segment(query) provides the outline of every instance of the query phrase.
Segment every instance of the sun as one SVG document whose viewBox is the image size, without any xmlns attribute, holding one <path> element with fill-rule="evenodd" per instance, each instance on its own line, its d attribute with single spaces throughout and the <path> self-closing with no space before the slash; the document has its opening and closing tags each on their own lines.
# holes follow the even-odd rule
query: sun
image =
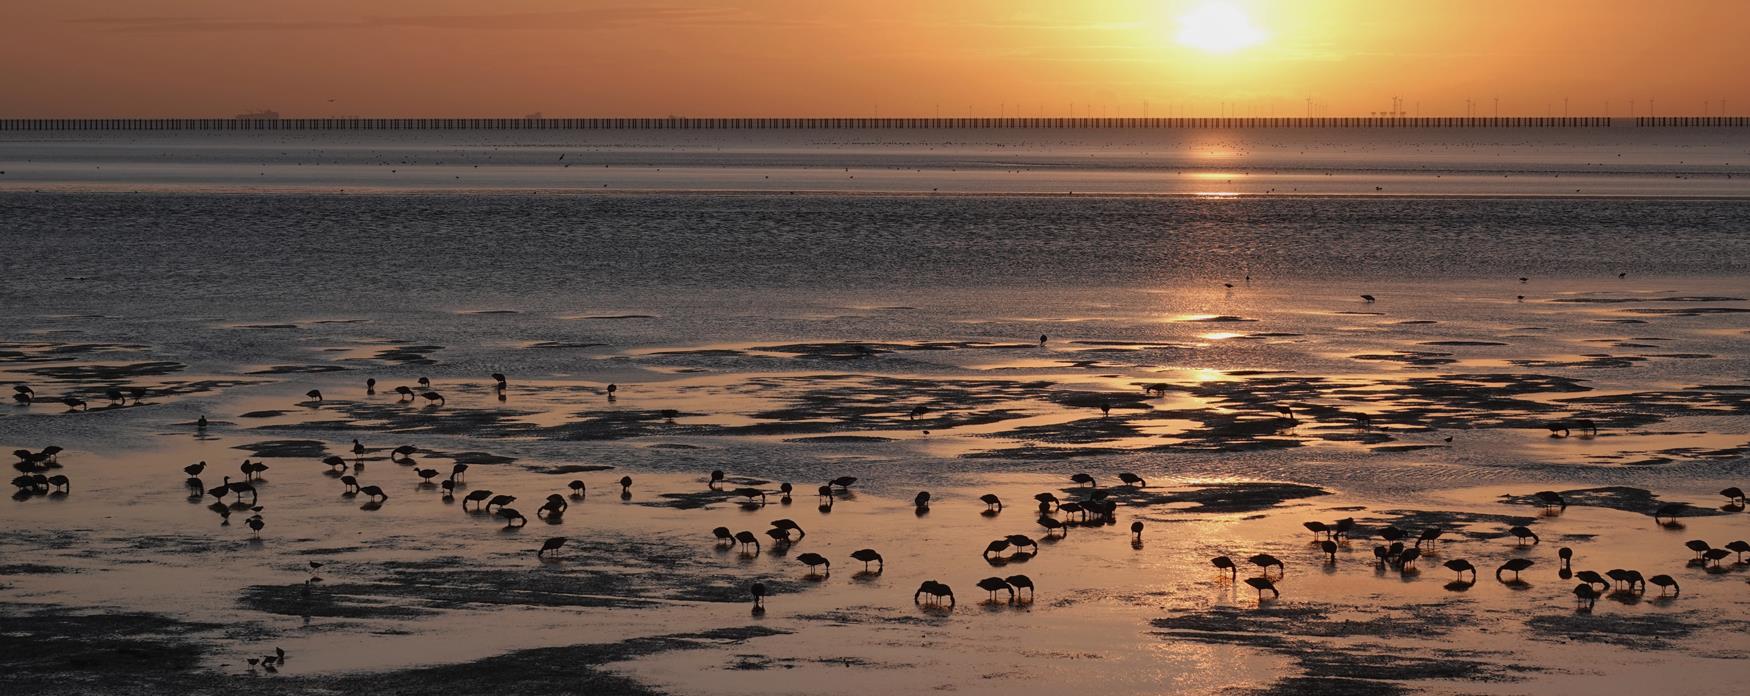
<svg viewBox="0 0 1750 696">
<path fill-rule="evenodd" d="M 1179 18 L 1179 30 L 1176 36 L 1178 43 L 1210 53 L 1221 54 L 1231 53 L 1260 43 L 1267 38 L 1267 34 L 1253 23 L 1243 10 L 1228 2 L 1211 1 L 1194 8 Z"/>
</svg>

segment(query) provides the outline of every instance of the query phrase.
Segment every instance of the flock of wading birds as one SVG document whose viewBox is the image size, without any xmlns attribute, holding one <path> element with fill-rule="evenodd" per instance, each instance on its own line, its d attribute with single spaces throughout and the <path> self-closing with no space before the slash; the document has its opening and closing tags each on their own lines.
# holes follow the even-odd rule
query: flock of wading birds
<svg viewBox="0 0 1750 696">
<path fill-rule="evenodd" d="M 1066 538 L 1072 526 L 1117 525 L 1118 501 L 1088 473 L 1077 473 L 1069 479 L 1081 487 L 1067 501 L 1050 492 L 1037 493 L 1037 523 L 1048 537 Z M 184 467 L 191 501 L 213 496 L 212 508 L 227 526 L 234 509 L 254 513 L 244 521 L 257 539 L 266 525 L 255 485 L 269 465 L 245 459 L 240 466 L 241 481 L 226 475 L 220 485 L 208 488 L 200 477 L 208 465 L 204 461 Z M 1667 573 L 1647 577 L 1633 569 L 1573 570 L 1573 549 L 1559 548 L 1559 578 L 1580 580 L 1573 590 L 1580 611 L 1591 611 L 1597 599 L 1611 593 L 1644 594 L 1647 583 L 1661 587 L 1661 596 L 1681 594 L 1678 581 Z M 51 446 L 38 451 L 16 450 L 15 501 L 38 495 L 68 496 L 70 477 L 59 473 L 61 447 Z M 1444 531 L 1432 526 L 1415 535 L 1391 525 L 1372 531 L 1381 542 L 1372 549 L 1377 567 L 1413 573 L 1426 545 L 1432 550 Z M 351 461 L 335 454 L 321 460 L 344 486 L 343 496 L 367 495 L 366 509 L 377 509 L 390 497 L 379 485 L 361 485 L 365 454 L 371 451 L 354 438 Z M 504 519 L 509 529 L 527 525 L 527 517 L 511 505 L 518 497 L 480 488 L 465 493 L 461 509 L 471 514 L 487 514 Z M 1329 564 L 1337 563 L 1337 551 L 1359 531 L 1353 518 L 1304 522 Z M 1024 604 L 1033 601 L 1034 583 L 1027 575 L 985 577 L 975 585 L 988 593 L 988 603 Z M 1039 552 L 1038 542 L 1026 534 L 1013 534 L 989 542 L 981 557 L 993 567 L 1030 558 Z M 1699 539 L 1684 542 L 1696 555 L 1688 566 L 1717 571 L 1728 556 L 1743 565 L 1750 543 L 1739 539 L 1719 548 Z M 1266 591 L 1281 598 L 1275 583 L 1286 573 L 1283 560 L 1261 552 L 1243 559 L 1258 572 L 1242 581 L 1256 590 L 1261 605 Z M 586 483 L 572 479 L 569 496 L 551 493 L 536 512 L 537 517 L 558 524 L 571 502 L 586 497 Z M 953 608 L 956 598 L 950 585 L 926 579 L 914 593 L 914 602 L 933 608 Z M 760 535 L 719 526 L 711 531 L 720 547 L 738 547 L 744 555 L 761 553 Z M 801 525 L 788 518 L 775 520 L 764 533 L 782 553 L 807 536 Z M 389 461 L 409 467 L 427 487 L 444 472 L 418 466 L 416 446 L 404 445 L 391 450 Z M 819 509 L 825 513 L 859 479 L 845 475 L 818 487 Z M 1463 591 L 1476 583 L 1478 569 L 1466 559 L 1454 558 L 1441 564 L 1458 575 L 1448 588 Z M 1519 574 L 1535 565 L 1532 559 L 1514 556 L 1494 570 L 1496 580 L 1504 584 L 1524 584 Z M 423 398 L 434 408 L 446 402 L 423 376 L 418 390 L 400 385 L 393 390 L 403 402 Z M 830 576 L 831 560 L 815 552 L 802 552 L 794 560 L 806 566 L 811 580 Z M 453 501 L 469 465 L 455 462 L 448 475 L 436 484 L 446 502 Z M 864 548 L 848 555 L 868 573 L 884 572 L 884 559 L 877 550 Z M 749 508 L 765 507 L 769 491 L 744 486 L 727 492 Z M 1655 524 L 1675 527 L 1687 504 L 1670 503 L 1651 511 Z M 146 389 L 107 387 L 106 394 L 115 406 L 145 397 Z M 1550 513 L 1565 510 L 1568 501 L 1552 490 L 1534 494 Z M 1227 556 L 1217 556 L 1209 562 L 1236 582 L 1242 564 Z M 1747 495 L 1738 487 L 1723 489 L 1727 511 L 1743 511 Z M 1590 420 L 1550 423 L 1551 436 L 1566 436 L 1571 428 L 1597 430 Z M 1519 546 L 1542 541 L 1529 527 L 1515 526 L 1506 532 Z M 768 587 L 757 581 L 749 587 L 754 613 L 763 613 Z M 539 559 L 560 552 L 568 537 L 551 537 L 535 553 Z M 984 494 L 982 515 L 999 516 L 1004 502 L 995 494 Z M 27 384 L 14 386 L 16 402 L 27 407 L 37 396 Z M 1132 472 L 1118 473 L 1123 488 L 1144 488 L 1148 483 Z M 711 471 L 707 488 L 719 492 L 728 480 L 722 470 Z M 917 493 L 914 503 L 919 516 L 930 511 L 931 493 Z M 1140 549 L 1145 524 L 1134 520 L 1130 526 L 1132 546 Z M 494 391 L 502 401 L 508 385 L 505 375 L 494 373 Z M 785 481 L 776 492 L 786 506 L 792 501 L 793 485 Z M 61 400 L 71 411 L 88 409 L 84 401 L 70 395 Z M 619 478 L 622 499 L 631 499 L 632 477 Z M 324 398 L 318 389 L 305 393 L 318 406 Z M 376 379 L 366 380 L 367 395 L 375 395 Z M 604 389 L 610 401 L 615 398 L 617 384 Z M 195 427 L 205 429 L 208 421 L 201 415 Z M 663 416 L 672 420 L 678 413 L 666 409 Z M 313 575 L 304 590 L 322 579 Z M 1007 600 L 999 600 L 996 593 L 1007 591 Z M 1292 419 L 1291 409 L 1279 409 Z"/>
</svg>

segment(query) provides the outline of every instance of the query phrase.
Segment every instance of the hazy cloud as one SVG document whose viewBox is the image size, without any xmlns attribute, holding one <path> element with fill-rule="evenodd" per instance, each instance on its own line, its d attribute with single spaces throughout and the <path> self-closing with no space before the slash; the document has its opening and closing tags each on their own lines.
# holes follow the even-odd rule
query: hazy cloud
<svg viewBox="0 0 1750 696">
<path fill-rule="evenodd" d="M 105 31 L 140 33 L 362 30 L 386 28 L 415 28 L 449 30 L 547 30 L 578 31 L 645 25 L 671 26 L 723 26 L 746 25 L 775 26 L 805 24 L 799 20 L 759 17 L 737 7 L 690 7 L 655 5 L 628 5 L 565 11 L 454 15 L 407 15 L 305 20 L 223 17 L 173 16 L 95 17 L 65 20 L 70 24 L 91 25 Z"/>
</svg>

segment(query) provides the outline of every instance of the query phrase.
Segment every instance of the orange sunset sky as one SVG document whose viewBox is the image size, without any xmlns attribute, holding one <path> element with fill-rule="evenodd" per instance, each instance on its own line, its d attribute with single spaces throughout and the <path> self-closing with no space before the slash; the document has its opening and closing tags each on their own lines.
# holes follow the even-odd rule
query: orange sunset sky
<svg viewBox="0 0 1750 696">
<path fill-rule="evenodd" d="M 981 0 L 656 0 L 641 2 L 562 0 L 53 0 L 0 0 L 0 116 L 227 116 L 246 110 L 275 109 L 288 116 L 547 116 L 1102 115 L 1361 115 L 1393 109 L 1393 96 L 1410 115 L 1562 115 L 1621 114 L 1647 115 L 1750 114 L 1750 3 L 1731 0 Z"/>
</svg>

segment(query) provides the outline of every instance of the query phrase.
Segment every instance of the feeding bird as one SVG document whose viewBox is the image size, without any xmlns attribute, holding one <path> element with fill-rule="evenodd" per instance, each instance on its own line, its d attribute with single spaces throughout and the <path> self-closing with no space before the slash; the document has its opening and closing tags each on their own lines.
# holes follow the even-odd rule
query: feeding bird
<svg viewBox="0 0 1750 696">
<path fill-rule="evenodd" d="M 1280 598 L 1280 592 L 1269 579 L 1262 577 L 1249 577 L 1244 582 L 1258 591 L 1258 600 L 1261 604 L 1262 598 L 1262 592 L 1267 590 L 1272 592 L 1274 598 Z"/>
<path fill-rule="evenodd" d="M 797 556 L 795 560 L 808 566 L 810 571 L 811 576 L 816 574 L 814 569 L 818 566 L 824 566 L 826 575 L 830 575 L 830 560 L 819 554 L 811 552 L 805 552 Z"/>
<path fill-rule="evenodd" d="M 1523 558 L 1513 558 L 1500 565 L 1495 573 L 1497 581 L 1508 582 L 1501 579 L 1502 572 L 1512 572 L 1514 575 L 1512 582 L 1520 582 L 1519 573 L 1524 570 L 1530 567 L 1535 563 L 1532 560 Z"/>
<path fill-rule="evenodd" d="M 950 609 L 955 605 L 955 597 L 950 587 L 934 580 L 924 580 L 914 594 L 914 605 L 918 602 L 919 598 L 928 595 L 929 603 L 938 605 L 944 597 L 948 600 Z"/>
<path fill-rule="evenodd" d="M 868 564 L 872 562 L 877 563 L 878 567 L 876 573 L 884 572 L 884 560 L 880 553 L 872 549 L 860 549 L 852 552 L 850 555 L 854 560 L 862 561 L 865 565 L 864 572 L 869 572 Z"/>
</svg>

